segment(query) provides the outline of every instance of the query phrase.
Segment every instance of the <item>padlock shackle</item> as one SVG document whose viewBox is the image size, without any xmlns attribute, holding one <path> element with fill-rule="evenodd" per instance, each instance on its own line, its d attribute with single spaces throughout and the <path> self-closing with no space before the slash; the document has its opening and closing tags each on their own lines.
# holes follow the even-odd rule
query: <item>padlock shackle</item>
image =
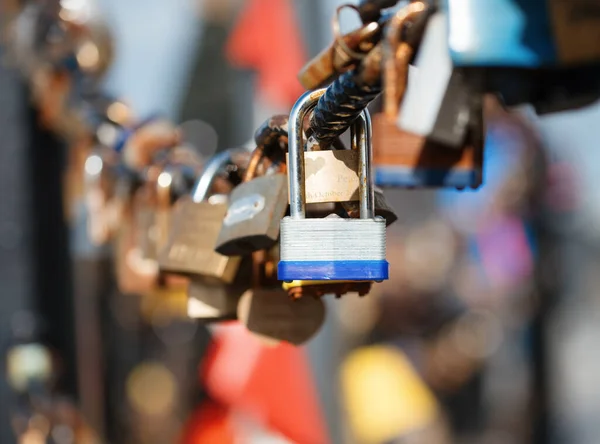
<svg viewBox="0 0 600 444">
<path fill-rule="evenodd" d="M 289 122 L 288 173 L 290 200 L 290 217 L 296 219 L 302 219 L 306 217 L 305 181 L 304 154 L 304 138 L 303 123 L 307 114 L 316 107 L 320 97 L 328 90 L 325 88 L 307 92 L 301 96 L 291 109 Z M 369 112 L 365 109 L 351 126 L 351 137 L 354 145 L 359 151 L 359 169 L 358 173 L 359 181 L 360 219 L 374 218 L 374 191 L 371 172 L 371 122 Z"/>
<path fill-rule="evenodd" d="M 407 22 L 427 11 L 427 6 L 422 0 L 409 4 L 399 10 L 389 22 L 384 43 L 384 77 L 383 81 L 384 85 L 384 115 L 391 119 L 396 119 L 401 102 L 405 93 L 408 80 L 409 63 L 414 53 L 414 48 L 406 42 L 401 42 L 402 29 Z"/>
<path fill-rule="evenodd" d="M 191 193 L 193 202 L 199 203 L 203 201 L 207 198 L 212 185 L 220 170 L 230 162 L 232 161 L 232 156 L 234 149 L 228 149 L 212 156 L 205 165 L 203 170 Z"/>
<path fill-rule="evenodd" d="M 263 159 L 265 158 L 265 150 L 263 146 L 258 145 L 252 153 L 246 171 L 244 175 L 243 182 L 245 183 L 255 178 L 258 167 Z"/>
<path fill-rule="evenodd" d="M 375 215 L 375 203 L 373 178 L 371 172 L 372 156 L 371 143 L 372 131 L 371 120 L 369 112 L 365 109 L 359 116 L 351 127 L 351 138 L 353 146 L 358 148 L 359 152 L 359 170 L 358 172 L 359 180 L 360 219 L 372 219 Z"/>
</svg>

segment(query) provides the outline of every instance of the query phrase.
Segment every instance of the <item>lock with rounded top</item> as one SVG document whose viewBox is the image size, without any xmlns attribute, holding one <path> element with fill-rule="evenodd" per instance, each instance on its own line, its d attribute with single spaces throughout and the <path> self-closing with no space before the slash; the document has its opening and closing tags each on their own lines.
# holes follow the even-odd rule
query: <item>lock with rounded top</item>
<svg viewBox="0 0 600 444">
<path fill-rule="evenodd" d="M 276 243 L 279 236 L 279 221 L 285 214 L 288 208 L 287 193 L 287 179 L 285 171 L 281 172 L 281 168 L 275 173 L 255 177 L 260 163 L 270 157 L 271 146 L 260 145 L 254 150 L 245 174 L 244 182 L 236 187 L 231 193 L 229 206 L 218 237 L 215 250 L 219 253 L 231 256 L 249 254 L 253 252 L 270 248 Z"/>
<path fill-rule="evenodd" d="M 218 194 L 208 197 L 214 182 L 222 168 L 226 166 L 231 161 L 233 150 L 227 150 L 213 156 L 206 164 L 195 186 L 191 196 L 185 196 L 176 202 L 170 235 L 166 247 L 159 253 L 159 265 L 162 271 L 187 275 L 196 275 L 226 283 L 232 283 L 238 270 L 240 258 L 224 256 L 214 251 L 215 245 L 225 216 L 227 212 L 227 195 Z"/>
<path fill-rule="evenodd" d="M 306 218 L 304 144 L 302 127 L 306 114 L 316 106 L 318 99 L 326 91 L 323 89 L 303 94 L 291 110 L 289 125 L 289 154 L 288 173 L 290 197 L 290 216 L 283 218 L 281 222 L 280 254 L 281 259 L 278 265 L 278 278 L 283 281 L 306 280 L 340 280 L 379 281 L 387 279 L 389 265 L 386 259 L 386 220 L 374 214 L 374 192 L 370 170 L 371 155 L 370 148 L 371 126 L 368 112 L 364 111 L 351 127 L 353 135 L 359 143 L 359 187 L 360 219 L 348 219 L 333 215 L 322 218 Z"/>
</svg>

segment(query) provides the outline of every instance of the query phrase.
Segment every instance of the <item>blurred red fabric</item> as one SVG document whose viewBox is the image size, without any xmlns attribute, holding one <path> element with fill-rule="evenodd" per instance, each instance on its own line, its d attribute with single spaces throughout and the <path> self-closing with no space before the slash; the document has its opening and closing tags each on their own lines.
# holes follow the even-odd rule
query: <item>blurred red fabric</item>
<svg viewBox="0 0 600 444">
<path fill-rule="evenodd" d="M 287 343 L 271 346 L 264 344 L 239 324 L 235 323 L 221 328 L 215 336 L 202 368 L 202 377 L 204 384 L 212 398 L 234 409 L 238 409 L 258 421 L 267 428 L 277 432 L 297 444 L 325 444 L 329 442 L 317 398 L 316 391 L 304 350 Z"/>
<path fill-rule="evenodd" d="M 229 38 L 226 50 L 228 58 L 233 65 L 238 67 L 257 70 L 258 76 L 258 83 L 259 93 L 275 105 L 291 106 L 304 91 L 297 78 L 297 74 L 302 67 L 306 60 L 305 51 L 301 33 L 296 21 L 292 4 L 289 0 L 247 0 L 247 4 L 233 30 Z"/>
<path fill-rule="evenodd" d="M 200 405 L 187 421 L 182 434 L 181 444 L 235 444 L 236 440 L 233 426 L 230 419 L 230 409 L 212 401 L 207 401 Z"/>
</svg>

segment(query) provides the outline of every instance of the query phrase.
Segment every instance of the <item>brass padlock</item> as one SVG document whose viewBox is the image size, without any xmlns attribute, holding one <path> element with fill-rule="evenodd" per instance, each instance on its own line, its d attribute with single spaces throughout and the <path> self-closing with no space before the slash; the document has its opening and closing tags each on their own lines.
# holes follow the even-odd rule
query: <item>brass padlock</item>
<svg viewBox="0 0 600 444">
<path fill-rule="evenodd" d="M 476 188 L 481 184 L 483 140 L 481 101 L 474 97 L 470 98 L 471 104 L 470 122 L 462 149 L 455 149 L 429 139 L 425 136 L 414 134 L 400 129 L 398 125 L 400 105 L 404 97 L 408 81 L 409 64 L 414 54 L 414 49 L 409 43 L 399 40 L 401 31 L 407 22 L 416 19 L 428 10 L 424 2 L 414 2 L 400 10 L 389 25 L 387 43 L 388 44 L 384 70 L 384 111 L 373 118 L 373 158 L 375 183 L 380 186 L 421 187 L 453 187 L 460 188 L 469 187 Z M 452 78 L 457 81 L 460 77 L 458 73 Z"/>
<path fill-rule="evenodd" d="M 159 264 L 162 271 L 179 274 L 194 275 L 211 278 L 224 283 L 231 283 L 236 275 L 241 258 L 224 256 L 214 251 L 216 241 L 220 231 L 223 220 L 227 212 L 227 195 L 214 195 L 207 199 L 209 192 L 218 173 L 231 159 L 232 151 L 225 151 L 212 157 L 205 167 L 196 185 L 192 195 L 181 198 L 176 202 L 172 217 L 172 226 L 167 244 L 159 254 Z"/>
<path fill-rule="evenodd" d="M 154 166 L 147 173 L 147 180 L 135 193 L 132 200 L 131 210 L 125 218 L 117 244 L 117 275 L 119 289 L 125 293 L 147 294 L 152 292 L 159 284 L 159 269 L 157 259 L 157 252 L 165 241 L 165 233 L 168 229 L 171 203 L 171 181 L 165 180 L 164 171 Z"/>
<path fill-rule="evenodd" d="M 324 322 L 325 318 L 325 306 L 322 300 L 315 298 L 304 298 L 297 300 L 290 299 L 285 292 L 280 289 L 262 289 L 261 288 L 246 291 L 238 303 L 237 315 L 239 320 L 250 332 L 269 341 L 283 341 L 298 345 L 304 344 L 316 334 Z"/>
<path fill-rule="evenodd" d="M 237 318 L 249 331 L 260 339 L 271 344 L 283 341 L 298 345 L 305 343 L 316 333 L 324 322 L 325 312 L 324 304 L 320 300 L 313 298 L 306 298 L 301 301 L 292 300 L 281 287 L 276 275 L 276 265 L 279 260 L 279 248 L 269 249 L 252 253 L 252 289 L 247 290 L 241 297 L 237 306 Z"/>
<path fill-rule="evenodd" d="M 190 283 L 188 289 L 187 312 L 188 317 L 198 320 L 204 323 L 225 321 L 237 319 L 237 305 L 239 300 L 242 295 L 250 286 L 252 281 L 253 267 L 251 256 L 241 257 L 237 273 L 234 278 L 233 282 L 226 284 L 219 280 L 195 275 L 190 275 Z"/>
<path fill-rule="evenodd" d="M 218 237 L 215 250 L 219 253 L 230 256 L 239 256 L 270 248 L 276 243 L 279 236 L 279 222 L 288 210 L 287 187 L 287 177 L 284 164 L 283 169 L 273 174 L 269 174 L 256 178 L 256 172 L 260 162 L 266 159 L 268 154 L 265 146 L 258 146 L 253 153 L 242 184 L 236 187 L 231 193 L 229 206 Z"/>
</svg>

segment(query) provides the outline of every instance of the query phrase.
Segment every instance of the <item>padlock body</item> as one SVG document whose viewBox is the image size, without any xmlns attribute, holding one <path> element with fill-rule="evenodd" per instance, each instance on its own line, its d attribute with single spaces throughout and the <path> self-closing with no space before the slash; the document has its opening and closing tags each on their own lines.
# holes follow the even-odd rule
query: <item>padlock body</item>
<svg viewBox="0 0 600 444">
<path fill-rule="evenodd" d="M 238 305 L 238 317 L 241 323 L 251 332 L 257 335 L 271 340 L 284 341 L 297 345 L 303 344 L 316 334 L 325 320 L 325 306 L 321 300 L 313 298 L 305 298 L 301 300 L 293 300 L 288 297 L 287 292 L 280 289 L 257 289 L 246 292 L 242 297 Z"/>
<path fill-rule="evenodd" d="M 195 277 L 190 280 L 187 296 L 187 314 L 189 318 L 196 319 L 205 322 L 215 322 L 227 320 L 234 320 L 237 316 L 237 304 L 244 290 L 234 286 L 228 285 L 224 285 L 208 281 L 203 278 Z"/>
<path fill-rule="evenodd" d="M 374 175 L 376 185 L 383 187 L 437 187 L 476 188 L 482 184 L 482 147 L 472 143 L 459 150 L 431 142 L 424 137 L 413 134 L 400 130 L 394 122 L 382 114 L 377 114 L 373 120 L 374 133 L 373 138 L 373 153 Z"/>
<path fill-rule="evenodd" d="M 176 203 L 172 217 L 171 232 L 166 246 L 159 254 L 159 265 L 161 270 L 172 273 L 190 275 L 198 275 L 217 279 L 227 283 L 232 282 L 237 272 L 240 259 L 236 257 L 230 257 L 224 256 L 214 251 L 216 240 L 220 231 L 222 222 L 227 210 L 227 204 L 223 203 L 213 204 L 206 202 L 195 203 L 188 196 L 181 199 Z"/>
<path fill-rule="evenodd" d="M 276 243 L 279 236 L 279 221 L 285 214 L 288 207 L 287 176 L 283 174 L 274 174 L 256 178 L 248 182 L 241 184 L 233 190 L 230 196 L 230 203 L 222 224 L 216 244 L 216 251 L 227 256 L 236 256 L 248 254 L 256 251 L 270 248 Z"/>
<path fill-rule="evenodd" d="M 359 201 L 358 188 L 359 183 L 358 172 L 359 150 L 324 150 L 320 151 L 309 151 L 304 153 L 305 175 L 305 203 L 319 203 L 336 202 Z"/>
<path fill-rule="evenodd" d="M 306 280 L 334 280 L 379 281 L 388 279 L 389 266 L 386 257 L 386 224 L 384 219 L 378 217 L 374 219 L 344 219 L 340 218 L 300 219 L 285 217 L 281 222 L 280 255 L 281 259 L 278 265 L 278 278 L 283 281 Z"/>
<path fill-rule="evenodd" d="M 388 203 L 382 190 L 378 189 L 374 189 L 374 201 L 375 215 L 384 218 L 386 221 L 386 225 L 388 226 L 397 221 L 398 217 L 393 208 Z M 359 202 L 343 202 L 342 205 L 349 217 L 358 218 L 360 214 L 360 206 Z"/>
</svg>

